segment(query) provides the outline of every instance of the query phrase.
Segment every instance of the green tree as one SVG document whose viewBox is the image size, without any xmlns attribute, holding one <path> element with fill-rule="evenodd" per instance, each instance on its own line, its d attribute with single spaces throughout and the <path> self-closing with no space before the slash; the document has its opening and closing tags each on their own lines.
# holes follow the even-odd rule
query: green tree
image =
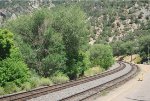
<svg viewBox="0 0 150 101">
<path fill-rule="evenodd" d="M 148 55 L 148 47 L 150 47 L 150 35 L 146 35 L 148 36 L 145 36 L 139 39 L 139 44 L 140 48 L 139 46 L 140 50 L 140 54 L 143 59 L 147 59 Z"/>
<path fill-rule="evenodd" d="M 4 59 L 10 56 L 10 50 L 13 44 L 13 34 L 10 32 L 9 31 L 0 29 L 0 60 Z"/>
<path fill-rule="evenodd" d="M 3 55 L 1 56 L 0 65 L 0 86 L 6 86 L 4 85 L 8 82 L 14 82 L 15 84 L 20 86 L 22 83 L 28 81 L 30 74 L 26 64 L 24 62 L 22 58 L 21 54 L 19 50 L 20 49 L 16 47 L 13 40 L 13 34 L 7 30 L 4 30 L 0 29 L 0 50 L 3 52 L 0 54 L 5 54 L 7 55 Z"/>
<path fill-rule="evenodd" d="M 67 66 L 65 70 L 70 79 L 76 79 L 78 74 L 82 73 L 79 70 L 78 72 L 78 68 L 86 68 L 82 65 L 81 67 L 81 63 L 82 63 L 84 58 L 80 52 L 86 51 L 86 49 L 88 45 L 88 39 L 89 31 L 87 27 L 86 16 L 84 12 L 78 7 L 74 6 L 72 6 L 65 8 L 66 7 L 61 7 L 61 10 L 59 7 L 59 11 L 55 13 L 55 23 L 53 23 L 53 27 L 57 32 L 61 33 L 63 37 L 63 41 L 65 46 L 66 58 L 67 58 L 66 65 Z"/>
<path fill-rule="evenodd" d="M 90 51 L 90 59 L 93 66 L 99 66 L 105 69 L 109 69 L 107 68 L 109 67 L 114 63 L 112 49 L 109 45 L 98 44 L 94 44 L 96 45 L 91 46 Z"/>
<path fill-rule="evenodd" d="M 135 50 L 135 45 L 134 41 L 128 41 L 124 43 L 121 45 L 121 48 L 122 54 L 129 55 L 131 55 L 131 62 L 132 60 L 132 55 L 134 54 Z"/>
<path fill-rule="evenodd" d="M 52 28 L 51 23 L 53 22 L 53 18 L 52 11 L 45 9 L 41 9 L 36 11 L 31 15 L 23 16 L 22 16 L 15 20 L 8 23 L 7 26 L 9 29 L 16 33 L 17 33 L 15 37 L 17 41 L 18 43 L 19 41 L 19 46 L 23 55 L 24 58 L 29 67 L 35 70 L 36 70 L 37 73 L 42 76 L 48 77 L 58 71 L 65 67 L 65 59 L 66 61 L 65 52 L 65 48 L 63 44 L 62 35 L 59 33 L 58 33 Z"/>
</svg>

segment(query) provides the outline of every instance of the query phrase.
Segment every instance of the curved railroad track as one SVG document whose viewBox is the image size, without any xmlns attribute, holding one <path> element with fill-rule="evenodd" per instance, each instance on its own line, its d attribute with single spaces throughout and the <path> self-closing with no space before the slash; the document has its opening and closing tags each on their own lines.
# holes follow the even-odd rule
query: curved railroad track
<svg viewBox="0 0 150 101">
<path fill-rule="evenodd" d="M 117 87 L 121 85 L 122 84 L 123 84 L 135 76 L 139 71 L 139 69 L 137 65 L 131 64 L 130 65 L 131 67 L 127 72 L 120 76 L 115 78 L 116 79 L 109 80 L 104 83 L 101 84 L 92 88 L 90 88 L 81 92 L 75 94 L 62 99 L 60 100 L 63 101 L 92 101 L 94 97 L 95 98 L 96 96 L 100 96 L 103 92 L 104 91 L 106 91 Z M 124 62 L 124 64 L 130 64 L 125 62 Z"/>
<path fill-rule="evenodd" d="M 31 99 L 31 100 L 35 98 L 43 95 L 45 96 L 46 94 L 53 93 L 69 88 L 72 88 L 79 85 L 88 83 L 89 82 L 94 81 L 98 79 L 106 77 L 110 75 L 112 75 L 120 71 L 124 70 L 126 66 L 125 63 L 119 62 L 118 63 L 120 64 L 119 67 L 112 70 L 110 70 L 100 74 L 88 77 L 87 77 L 80 79 L 71 81 L 66 83 L 50 86 L 48 86 L 40 88 L 25 92 L 22 92 L 14 94 L 3 96 L 0 97 L 0 101 L 23 101 Z M 96 94 L 96 90 L 94 93 L 89 94 L 85 92 L 90 92 L 92 91 L 93 92 L 95 87 L 97 90 L 96 86 L 94 87 L 81 92 L 74 94 L 70 96 L 59 99 L 60 100 L 70 100 L 74 99 L 81 100 L 85 100 L 86 98 L 90 98 L 92 96 Z M 104 86 L 105 85 L 109 83 L 112 84 L 112 82 L 116 82 L 116 80 L 119 81 L 118 79 L 111 81 L 107 83 L 98 86 L 97 87 L 100 88 L 102 87 L 103 89 L 102 85 Z M 120 78 L 127 77 L 128 74 L 130 74 L 130 72 L 126 74 L 121 76 Z M 134 73 L 133 73 L 134 75 L 137 69 L 133 69 L 129 71 L 133 72 L 134 71 Z M 85 93 L 89 96 L 81 97 L 83 98 L 79 97 L 80 94 L 80 96 L 84 94 L 85 96 Z M 130 66 L 133 67 L 135 66 Z"/>
</svg>

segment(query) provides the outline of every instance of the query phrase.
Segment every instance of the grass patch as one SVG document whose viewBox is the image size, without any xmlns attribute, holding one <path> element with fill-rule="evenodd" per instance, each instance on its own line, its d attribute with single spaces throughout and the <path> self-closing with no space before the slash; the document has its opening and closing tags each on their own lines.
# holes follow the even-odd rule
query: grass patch
<svg viewBox="0 0 150 101">
<path fill-rule="evenodd" d="M 27 82 L 24 82 L 26 83 L 22 84 L 22 90 L 28 91 L 31 90 L 32 86 L 31 88 L 31 83 Z"/>
<path fill-rule="evenodd" d="M 69 81 L 69 77 L 64 74 L 60 72 L 57 73 L 53 76 L 49 79 L 51 79 L 53 83 L 57 84 L 60 83 L 64 83 L 68 81 Z"/>
<path fill-rule="evenodd" d="M 5 86 L 4 85 L 4 90 L 6 94 L 11 94 L 12 93 L 21 91 L 21 88 L 17 87 L 17 85 L 15 83 L 11 82 L 7 82 Z"/>
<path fill-rule="evenodd" d="M 4 88 L 2 87 L 0 87 L 0 95 L 4 95 L 5 93 Z"/>
<path fill-rule="evenodd" d="M 39 84 L 41 86 L 46 86 L 53 85 L 53 82 L 48 78 L 41 78 Z"/>
<path fill-rule="evenodd" d="M 107 95 L 108 91 L 105 91 L 105 90 L 101 92 L 100 95 L 103 96 Z"/>
<path fill-rule="evenodd" d="M 91 67 L 93 68 L 89 68 L 89 69 L 85 71 L 85 76 L 90 76 L 101 73 L 102 72 L 106 70 L 100 67 Z"/>
</svg>

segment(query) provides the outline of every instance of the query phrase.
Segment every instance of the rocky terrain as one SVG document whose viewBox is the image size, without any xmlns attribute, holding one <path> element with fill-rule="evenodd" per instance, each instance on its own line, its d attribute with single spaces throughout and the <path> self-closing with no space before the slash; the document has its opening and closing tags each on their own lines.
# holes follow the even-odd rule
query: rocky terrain
<svg viewBox="0 0 150 101">
<path fill-rule="evenodd" d="M 46 0 L 32 0 L 28 1 L 24 0 L 20 1 L 14 0 L 1 0 L 0 7 L 0 26 L 2 26 L 6 18 L 7 19 L 15 19 L 17 16 L 28 13 L 31 13 L 33 10 L 38 9 L 41 7 L 46 7 L 50 8 L 56 6 L 54 5 L 63 4 L 70 4 L 75 1 L 79 3 L 81 6 L 81 8 L 86 9 L 86 6 L 88 7 L 86 12 L 86 10 L 85 11 L 88 15 L 88 19 L 86 20 L 90 20 L 92 25 L 92 29 L 94 30 L 94 34 L 91 34 L 90 40 L 89 44 L 99 43 L 103 40 L 106 42 L 110 43 L 114 41 L 120 40 L 128 33 L 133 32 L 136 30 L 141 28 L 141 26 L 146 25 L 147 21 L 150 17 L 150 3 L 147 1 L 143 2 L 137 1 L 132 2 L 132 0 L 130 1 L 124 2 L 123 6 L 114 0 L 114 2 L 113 4 L 111 0 L 107 3 L 108 0 L 106 0 L 106 3 L 102 0 L 90 2 L 91 1 L 86 1 L 74 0 L 70 1 L 64 0 L 60 1 Z M 114 8 L 107 8 L 108 5 L 114 5 Z M 129 5 L 127 4 L 131 2 L 133 4 Z M 95 14 L 99 13 L 98 14 L 98 15 Z M 87 13 L 92 13 L 90 14 Z"/>
<path fill-rule="evenodd" d="M 28 13 L 32 13 L 34 11 L 32 10 L 39 9 L 40 7 L 44 7 L 45 6 L 49 8 L 54 7 L 54 3 L 53 5 L 52 0 L 0 0 L 0 26 L 2 26 L 2 24 L 6 21 L 4 20 L 11 19 L 15 19 L 17 16 Z"/>
</svg>

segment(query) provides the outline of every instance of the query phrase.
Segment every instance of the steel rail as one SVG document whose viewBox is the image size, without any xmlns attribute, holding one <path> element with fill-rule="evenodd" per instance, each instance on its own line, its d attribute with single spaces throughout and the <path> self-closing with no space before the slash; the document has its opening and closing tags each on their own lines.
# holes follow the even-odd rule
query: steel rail
<svg viewBox="0 0 150 101">
<path fill-rule="evenodd" d="M 81 79 L 73 80 L 69 82 L 61 84 L 54 85 L 52 86 L 48 86 L 36 89 L 34 89 L 30 91 L 28 91 L 17 93 L 4 96 L 2 96 L 0 97 L 0 101 L 22 101 L 30 99 L 44 95 L 50 93 L 54 92 L 67 88 L 75 86 L 86 82 L 94 80 L 110 75 L 115 73 L 119 71 L 124 69 L 125 67 L 121 62 L 117 62 L 120 64 L 119 67 L 116 68 L 112 70 L 108 71 L 105 72 L 100 74 L 88 77 L 85 77 Z"/>
<path fill-rule="evenodd" d="M 131 67 L 131 70 L 127 73 L 117 78 L 112 80 L 105 83 L 92 88 L 86 90 L 82 92 L 80 92 L 76 94 L 70 96 L 62 99 L 59 101 L 84 101 L 88 100 L 94 96 L 95 96 L 104 91 L 110 89 L 114 89 L 112 88 L 117 87 L 122 84 L 129 80 L 136 75 L 137 72 L 139 72 L 139 70 L 138 66 L 131 64 L 130 63 Z"/>
</svg>

